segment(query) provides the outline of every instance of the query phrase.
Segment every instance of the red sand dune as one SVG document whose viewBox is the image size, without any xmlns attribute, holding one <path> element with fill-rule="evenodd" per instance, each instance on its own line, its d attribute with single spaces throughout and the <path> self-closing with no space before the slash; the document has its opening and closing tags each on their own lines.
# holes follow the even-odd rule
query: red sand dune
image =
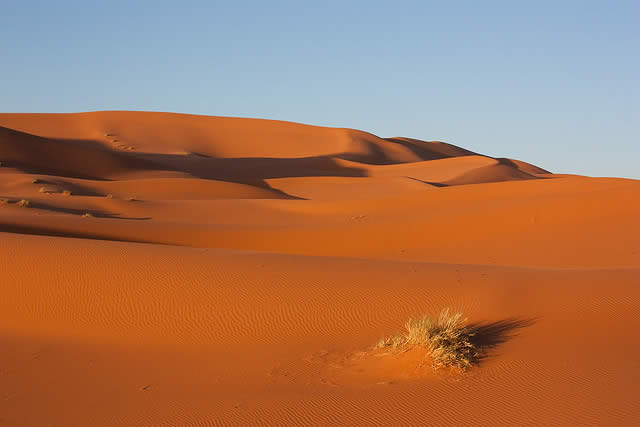
<svg viewBox="0 0 640 427">
<path fill-rule="evenodd" d="M 236 424 L 383 425 L 635 425 L 640 417 L 640 345 L 634 339 L 640 295 L 640 181 L 559 175 L 518 160 L 487 157 L 449 144 L 405 138 L 382 138 L 356 130 L 318 127 L 278 121 L 139 112 L 97 112 L 77 114 L 0 114 L 0 257 L 5 278 L 0 301 L 0 425 L 223 425 Z M 483 360 L 463 375 L 420 368 L 424 355 L 416 351 L 385 357 L 372 357 L 369 351 L 378 338 L 400 329 L 409 317 L 437 313 L 444 306 L 463 311 L 470 321 L 482 327 L 489 347 Z"/>
</svg>

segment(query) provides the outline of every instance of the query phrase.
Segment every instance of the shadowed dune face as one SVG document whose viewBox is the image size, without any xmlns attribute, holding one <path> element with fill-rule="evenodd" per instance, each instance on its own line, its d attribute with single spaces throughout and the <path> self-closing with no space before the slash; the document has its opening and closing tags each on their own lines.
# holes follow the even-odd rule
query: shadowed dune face
<svg viewBox="0 0 640 427">
<path fill-rule="evenodd" d="M 362 425 L 632 425 L 640 416 L 637 402 L 640 347 L 628 334 L 640 327 L 637 311 L 640 300 L 640 182 L 632 180 L 558 175 L 519 160 L 485 156 L 446 143 L 404 138 L 382 138 L 359 130 L 318 127 L 278 121 L 158 113 L 113 111 L 75 114 L 0 114 L 0 254 L 4 278 L 0 296 L 0 425 L 247 425 L 251 424 Z M 399 331 L 406 319 L 437 313 L 445 307 L 464 312 L 481 358 L 461 376 L 433 370 L 419 350 L 397 354 L 371 353 L 377 338 Z"/>
<path fill-rule="evenodd" d="M 44 138 L 0 126 L 0 156 L 5 167 L 14 167 L 26 173 L 57 175 L 80 178 L 104 180 L 111 176 L 132 171 L 143 170 L 152 168 L 150 163 L 126 156 L 104 147 L 99 142 L 88 140 L 71 140 Z"/>
<path fill-rule="evenodd" d="M 468 156 L 477 154 L 468 150 L 449 144 L 437 141 L 433 142 L 427 142 L 410 138 L 386 138 L 386 140 L 403 146 L 415 153 L 416 156 L 423 160 L 434 160 L 446 158 Z"/>
</svg>

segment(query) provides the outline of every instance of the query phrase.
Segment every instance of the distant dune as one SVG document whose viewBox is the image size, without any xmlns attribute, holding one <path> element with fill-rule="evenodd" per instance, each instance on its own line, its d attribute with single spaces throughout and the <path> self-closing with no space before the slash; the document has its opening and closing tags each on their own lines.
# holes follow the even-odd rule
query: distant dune
<svg viewBox="0 0 640 427">
<path fill-rule="evenodd" d="M 555 174 L 520 160 L 485 156 L 447 143 L 400 137 L 382 138 L 360 130 L 320 127 L 280 121 L 144 112 L 111 111 L 73 114 L 0 114 L 0 257 L 4 274 L 0 306 L 0 425 L 244 425 L 248 424 L 341 425 L 633 425 L 639 418 L 640 345 L 632 337 L 640 327 L 640 181 Z M 368 357 L 378 337 L 401 329 L 408 317 L 437 313 L 444 306 L 459 310 L 492 334 L 486 355 L 468 373 L 452 374 L 420 369 L 421 361 L 408 356 Z"/>
</svg>

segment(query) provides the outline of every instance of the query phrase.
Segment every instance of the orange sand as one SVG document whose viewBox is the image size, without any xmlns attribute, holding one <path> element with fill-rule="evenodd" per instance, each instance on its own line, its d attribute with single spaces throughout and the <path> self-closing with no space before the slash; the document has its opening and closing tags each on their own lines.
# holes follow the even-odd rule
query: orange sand
<svg viewBox="0 0 640 427">
<path fill-rule="evenodd" d="M 77 114 L 0 114 L 0 199 L 0 257 L 4 274 L 0 305 L 0 425 L 224 425 L 235 424 L 382 425 L 634 425 L 640 418 L 640 345 L 634 337 L 640 328 L 640 181 L 556 175 L 521 161 L 488 157 L 444 143 L 402 138 L 380 138 L 365 132 L 263 120 L 136 112 L 98 112 Z M 444 307 L 462 310 L 471 322 L 483 325 L 493 345 L 479 365 L 464 374 L 441 373 L 422 367 L 423 353 L 377 356 L 369 351 L 378 338 L 400 329 L 408 317 L 437 312 Z M 30 208 L 16 205 L 20 199 L 30 200 Z"/>
</svg>

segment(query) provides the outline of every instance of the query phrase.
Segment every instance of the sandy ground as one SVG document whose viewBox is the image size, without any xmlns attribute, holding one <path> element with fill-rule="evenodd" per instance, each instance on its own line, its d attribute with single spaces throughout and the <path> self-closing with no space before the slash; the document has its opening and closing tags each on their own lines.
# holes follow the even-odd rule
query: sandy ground
<svg viewBox="0 0 640 427">
<path fill-rule="evenodd" d="M 640 181 L 554 174 L 522 161 L 484 156 L 449 144 L 404 138 L 381 138 L 365 132 L 263 120 L 136 112 L 98 112 L 77 114 L 0 114 L 0 257 L 4 278 L 0 292 L 0 425 L 331 425 L 637 425 L 640 419 L 640 345 L 637 340 L 640 275 Z M 466 374 L 438 371 L 424 366 L 424 353 L 376 355 L 370 351 L 379 337 L 401 330 L 407 318 L 439 312 L 444 307 L 461 310 L 480 331 L 485 344 L 484 358 Z"/>
</svg>

